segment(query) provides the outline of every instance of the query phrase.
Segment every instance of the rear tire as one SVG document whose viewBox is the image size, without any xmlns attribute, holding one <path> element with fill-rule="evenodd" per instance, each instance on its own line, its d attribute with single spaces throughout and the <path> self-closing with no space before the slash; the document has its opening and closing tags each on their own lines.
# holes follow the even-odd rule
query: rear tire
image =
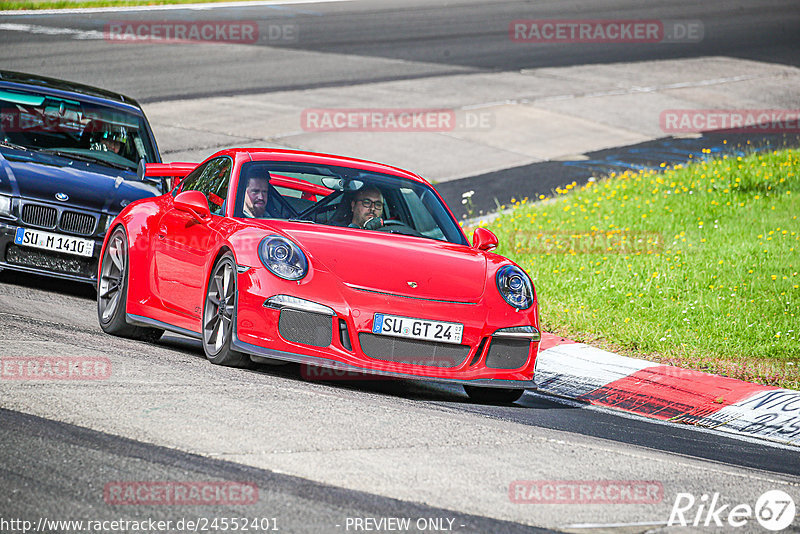
<svg viewBox="0 0 800 534">
<path fill-rule="evenodd" d="M 477 403 L 484 404 L 512 404 L 521 398 L 524 393 L 525 389 L 501 388 L 496 388 L 472 386 L 463 386 L 470 399 Z"/>
<path fill-rule="evenodd" d="M 236 367 L 250 367 L 252 363 L 248 354 L 237 351 L 232 348 L 233 325 L 237 294 L 236 280 L 237 274 L 236 265 L 232 254 L 227 252 L 217 261 L 212 269 L 207 288 L 202 321 L 203 348 L 208 360 L 215 364 Z"/>
<path fill-rule="evenodd" d="M 129 259 L 128 255 L 127 236 L 123 228 L 119 225 L 113 232 L 107 243 L 101 262 L 100 275 L 97 287 L 97 304 L 98 318 L 102 331 L 112 335 L 150 342 L 157 342 L 165 330 L 131 325 L 126 322 L 126 307 L 128 287 L 128 267 Z"/>
</svg>

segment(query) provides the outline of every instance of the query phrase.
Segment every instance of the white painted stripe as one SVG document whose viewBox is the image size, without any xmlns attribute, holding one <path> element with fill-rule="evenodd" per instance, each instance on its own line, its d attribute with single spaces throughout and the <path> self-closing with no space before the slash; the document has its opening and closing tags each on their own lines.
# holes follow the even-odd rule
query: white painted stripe
<svg viewBox="0 0 800 534">
<path fill-rule="evenodd" d="M 226 8 L 245 7 L 277 6 L 284 5 L 316 4 L 348 2 L 353 0 L 258 0 L 256 1 L 240 1 L 209 3 L 191 4 L 159 5 L 125 6 L 85 8 L 31 10 L 8 10 L 0 11 L 0 15 L 15 15 L 19 16 L 77 14 L 154 11 L 179 10 L 209 10 Z"/>
<path fill-rule="evenodd" d="M 643 369 L 661 365 L 656 363 L 622 356 L 581 344 L 564 344 L 542 351 L 537 358 L 535 381 L 540 392 L 570 398 L 577 398 Z M 742 439 L 768 440 L 792 447 L 800 446 L 800 391 L 776 389 L 758 392 L 739 402 L 725 407 L 697 421 L 697 430 L 706 429 L 713 431 L 722 431 Z M 703 392 L 687 377 L 685 387 L 687 391 Z M 593 409 L 603 408 L 594 405 Z M 637 415 L 646 417 L 646 413 Z"/>
<path fill-rule="evenodd" d="M 37 25 L 9 23 L 0 23 L 0 31 L 16 31 L 34 34 L 55 35 L 70 35 L 77 39 L 104 39 L 104 32 L 90 30 L 92 31 L 79 30 L 68 28 L 60 28 Z"/>
<path fill-rule="evenodd" d="M 726 432 L 736 433 L 769 439 L 784 443 L 800 445 L 800 391 L 784 389 L 762 391 L 739 402 L 725 407 L 701 420 L 698 424 Z"/>
<path fill-rule="evenodd" d="M 660 365 L 659 363 L 625 357 L 579 343 L 559 345 L 540 352 L 536 362 L 535 381 L 538 388 L 549 393 L 576 398 L 643 369 Z"/>
</svg>

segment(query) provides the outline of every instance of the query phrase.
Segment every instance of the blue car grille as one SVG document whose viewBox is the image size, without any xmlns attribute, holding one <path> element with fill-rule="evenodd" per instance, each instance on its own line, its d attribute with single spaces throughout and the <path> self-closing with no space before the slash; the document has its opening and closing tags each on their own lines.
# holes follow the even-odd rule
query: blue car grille
<svg viewBox="0 0 800 534">
<path fill-rule="evenodd" d="M 52 207 L 33 204 L 27 204 L 23 206 L 22 213 L 22 221 L 27 224 L 40 227 L 53 229 L 56 225 L 58 214 L 57 210 Z"/>
<path fill-rule="evenodd" d="M 64 211 L 61 216 L 61 220 L 59 225 L 62 230 L 69 232 L 84 235 L 91 235 L 94 231 L 96 219 L 93 215 L 70 211 Z"/>
<path fill-rule="evenodd" d="M 91 235 L 95 229 L 97 217 L 91 214 L 84 213 L 68 210 L 64 210 L 60 215 L 60 219 L 58 210 L 54 207 L 39 204 L 27 203 L 22 207 L 22 221 L 26 224 L 37 227 L 49 229 L 55 229 L 57 228 L 66 232 L 81 235 Z"/>
</svg>

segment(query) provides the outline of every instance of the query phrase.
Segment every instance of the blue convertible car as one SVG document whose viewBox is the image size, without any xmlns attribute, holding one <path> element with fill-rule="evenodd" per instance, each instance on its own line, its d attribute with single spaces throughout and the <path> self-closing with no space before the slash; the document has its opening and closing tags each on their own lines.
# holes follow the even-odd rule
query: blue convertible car
<svg viewBox="0 0 800 534">
<path fill-rule="evenodd" d="M 134 100 L 119 94 L 84 85 L 16 72 L 0 71 L 0 269 L 12 269 L 95 284 L 99 254 L 108 225 L 124 206 L 137 199 L 159 195 L 168 189 L 161 179 L 146 178 L 136 170 L 145 163 L 160 163 L 160 157 L 149 125 L 141 108 Z"/>
</svg>

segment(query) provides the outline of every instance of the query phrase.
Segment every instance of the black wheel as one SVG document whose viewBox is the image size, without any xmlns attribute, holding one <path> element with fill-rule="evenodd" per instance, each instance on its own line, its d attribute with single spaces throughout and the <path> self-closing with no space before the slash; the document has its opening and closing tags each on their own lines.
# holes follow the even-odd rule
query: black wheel
<svg viewBox="0 0 800 534">
<path fill-rule="evenodd" d="M 141 327 L 131 325 L 126 322 L 126 310 L 128 271 L 128 250 L 126 233 L 122 227 L 117 227 L 109 239 L 101 261 L 100 276 L 97 288 L 97 307 L 99 323 L 103 331 L 110 334 L 144 341 L 155 342 L 160 338 L 164 331 L 160 329 Z"/>
<path fill-rule="evenodd" d="M 236 267 L 233 257 L 230 253 L 226 253 L 217 261 L 212 270 L 207 289 L 203 315 L 203 321 L 202 330 L 204 351 L 208 360 L 215 364 L 238 367 L 247 367 L 251 365 L 249 355 L 233 350 L 231 346 L 233 331 L 233 324 L 237 293 L 236 284 Z"/>
<path fill-rule="evenodd" d="M 470 386 L 463 386 L 470 399 L 478 403 L 485 404 L 512 404 L 521 398 L 525 389 L 497 388 Z"/>
</svg>

